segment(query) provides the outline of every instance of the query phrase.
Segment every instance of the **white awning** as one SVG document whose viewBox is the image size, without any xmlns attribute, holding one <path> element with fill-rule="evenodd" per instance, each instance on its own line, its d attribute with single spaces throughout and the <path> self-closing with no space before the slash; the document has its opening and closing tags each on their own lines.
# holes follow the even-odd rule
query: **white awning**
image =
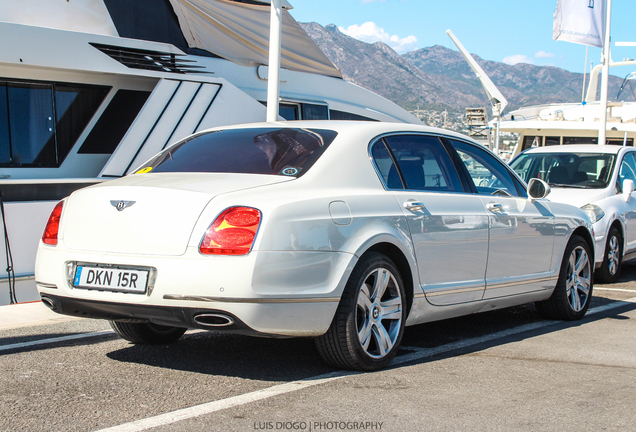
<svg viewBox="0 0 636 432">
<path fill-rule="evenodd" d="M 118 36 L 117 31 L 105 6 L 103 0 L 73 0 L 73 2 L 45 0 L 22 0 L 18 1 L 0 1 L 0 21 L 49 28 L 113 36 Z"/>
<path fill-rule="evenodd" d="M 170 0 L 178 19 L 184 36 L 190 47 L 200 48 L 242 65 L 255 66 L 268 63 L 270 7 L 266 5 L 258 5 L 222 0 Z M 340 72 L 286 10 L 283 10 L 283 22 L 281 67 L 290 70 L 315 73 L 341 78 Z"/>
<path fill-rule="evenodd" d="M 189 47 L 202 49 L 226 59 L 245 66 L 268 65 L 270 9 L 269 0 L 254 0 L 250 3 L 228 0 L 168 0 L 177 18 L 178 24 Z M 69 2 L 62 0 L 0 0 L 0 21 L 66 30 L 113 36 L 119 36 L 118 31 L 103 0 L 73 0 Z M 340 72 L 287 11 L 283 10 L 281 67 L 289 70 L 314 73 L 341 78 Z M 124 8 L 125 4 L 113 3 L 109 8 Z M 144 3 L 139 7 L 152 7 L 152 2 Z M 291 6 L 283 0 L 283 6 Z"/>
</svg>

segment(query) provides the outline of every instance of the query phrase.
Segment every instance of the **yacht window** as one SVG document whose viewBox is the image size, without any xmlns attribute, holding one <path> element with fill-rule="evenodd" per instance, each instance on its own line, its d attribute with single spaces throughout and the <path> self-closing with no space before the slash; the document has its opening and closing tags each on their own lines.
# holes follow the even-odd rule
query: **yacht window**
<svg viewBox="0 0 636 432">
<path fill-rule="evenodd" d="M 10 145 L 9 122 L 7 102 L 8 100 L 7 88 L 5 84 L 0 84 L 0 164 L 6 164 L 10 163 L 11 157 Z"/>
<path fill-rule="evenodd" d="M 522 145 L 522 151 L 533 147 L 538 147 L 542 146 L 542 142 L 543 138 L 542 136 L 529 135 L 531 136 L 524 136 L 523 142 Z"/>
<path fill-rule="evenodd" d="M 148 99 L 150 92 L 129 90 L 118 90 L 78 151 L 81 154 L 112 154 L 119 144 Z"/>
<path fill-rule="evenodd" d="M 560 137 L 545 137 L 544 146 L 549 146 L 560 145 Z"/>
<path fill-rule="evenodd" d="M 300 120 L 298 105 L 288 104 L 279 104 L 279 115 L 285 119 L 289 121 L 296 120 Z"/>
<path fill-rule="evenodd" d="M 596 137 L 563 137 L 563 144 L 598 144 L 598 138 Z M 618 145 L 622 146 L 624 142 L 624 138 L 618 138 L 614 139 L 610 138 L 606 138 L 606 145 Z M 633 138 L 628 138 L 626 144 L 628 146 L 634 146 Z"/>
<path fill-rule="evenodd" d="M 371 118 L 356 114 L 343 111 L 335 110 L 329 110 L 331 120 L 344 120 L 367 121 L 378 121 Z"/>
<path fill-rule="evenodd" d="M 329 120 L 329 110 L 327 105 L 304 103 L 279 103 L 279 115 L 288 121 L 299 120 Z M 264 105 L 267 106 L 266 102 L 260 102 Z"/>
<path fill-rule="evenodd" d="M 329 111 L 327 105 L 323 105 L 303 103 L 301 104 L 302 110 L 302 120 L 329 120 Z"/>
<path fill-rule="evenodd" d="M 617 145 L 622 146 L 624 143 L 624 139 L 611 139 L 607 138 L 606 143 L 609 145 Z M 626 146 L 634 146 L 633 138 L 629 138 L 625 141 Z"/>
<path fill-rule="evenodd" d="M 0 165 L 7 167 L 58 167 L 68 154 L 108 92 L 108 87 L 103 87 L 56 83 L 0 82 L 0 156 Z"/>
<path fill-rule="evenodd" d="M 597 144 L 598 140 L 598 138 L 592 137 L 563 137 L 563 144 L 566 145 L 587 144 Z"/>
</svg>

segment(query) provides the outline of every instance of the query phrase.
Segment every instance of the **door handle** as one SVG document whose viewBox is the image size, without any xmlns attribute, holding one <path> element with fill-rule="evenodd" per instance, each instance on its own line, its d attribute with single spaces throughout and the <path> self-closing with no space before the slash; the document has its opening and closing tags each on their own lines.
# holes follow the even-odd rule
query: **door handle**
<svg viewBox="0 0 636 432">
<path fill-rule="evenodd" d="M 491 203 L 493 202 L 489 203 L 486 206 L 488 210 L 494 213 L 500 213 L 504 211 L 503 206 L 499 203 Z"/>
<path fill-rule="evenodd" d="M 404 203 L 404 207 L 408 210 L 414 212 L 422 210 L 425 206 L 422 202 L 410 201 Z"/>
</svg>

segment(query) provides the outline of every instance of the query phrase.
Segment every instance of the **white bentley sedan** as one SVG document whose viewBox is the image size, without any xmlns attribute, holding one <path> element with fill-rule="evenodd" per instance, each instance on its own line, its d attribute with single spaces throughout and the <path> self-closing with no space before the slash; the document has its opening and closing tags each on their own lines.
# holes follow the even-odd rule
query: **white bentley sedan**
<svg viewBox="0 0 636 432">
<path fill-rule="evenodd" d="M 445 130 L 402 124 L 318 121 L 267 123 L 213 129 L 197 133 L 169 147 L 128 176 L 77 191 L 56 206 L 45 229 L 37 255 L 36 278 L 42 301 L 57 313 L 109 320 L 117 334 L 134 343 L 169 343 L 191 328 L 280 337 L 312 336 L 323 359 L 334 367 L 371 371 L 388 365 L 396 354 L 405 326 L 531 302 L 547 317 L 569 320 L 582 319 L 591 301 L 595 238 L 588 218 L 579 208 L 546 200 L 550 186 L 534 178 L 528 186 L 496 156 L 468 138 Z"/>
</svg>

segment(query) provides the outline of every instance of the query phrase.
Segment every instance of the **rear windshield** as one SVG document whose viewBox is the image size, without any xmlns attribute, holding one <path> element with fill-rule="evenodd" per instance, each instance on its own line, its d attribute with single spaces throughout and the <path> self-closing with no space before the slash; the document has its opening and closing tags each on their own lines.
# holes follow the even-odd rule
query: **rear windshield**
<svg viewBox="0 0 636 432">
<path fill-rule="evenodd" d="M 610 179 L 616 155 L 608 154 L 576 153 L 527 153 L 520 155 L 511 162 L 511 168 L 516 172 L 527 182 L 532 178 L 538 178 L 544 180 L 553 186 L 560 187 L 600 189 L 607 187 Z"/>
<path fill-rule="evenodd" d="M 319 158 L 337 135 L 336 131 L 317 129 L 283 128 L 250 128 L 248 129 L 236 129 L 208 132 L 190 137 L 164 150 L 136 171 L 136 173 L 173 172 L 236 173 L 278 175 L 298 177 L 305 173 Z"/>
</svg>

